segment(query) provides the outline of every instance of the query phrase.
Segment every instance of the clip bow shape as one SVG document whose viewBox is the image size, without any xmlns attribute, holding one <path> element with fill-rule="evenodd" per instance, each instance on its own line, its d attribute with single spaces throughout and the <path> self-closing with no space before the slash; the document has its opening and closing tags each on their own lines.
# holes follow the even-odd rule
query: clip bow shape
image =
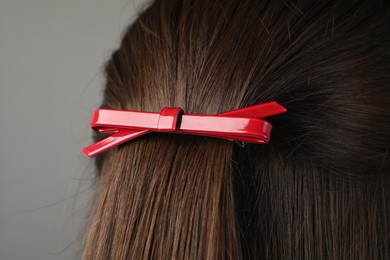
<svg viewBox="0 0 390 260">
<path fill-rule="evenodd" d="M 262 118 L 284 113 L 287 109 L 274 101 L 233 110 L 214 115 L 200 114 L 185 114 L 181 108 L 177 107 L 164 107 L 160 113 L 128 110 L 123 110 L 101 109 L 95 111 L 91 124 L 92 129 L 99 132 L 113 132 L 112 135 L 102 140 L 83 149 L 83 151 L 87 156 L 92 157 L 113 147 L 150 132 L 164 132 L 186 134 L 200 135 L 252 143 L 256 143 L 265 144 L 269 142 L 272 128 L 271 124 Z"/>
</svg>

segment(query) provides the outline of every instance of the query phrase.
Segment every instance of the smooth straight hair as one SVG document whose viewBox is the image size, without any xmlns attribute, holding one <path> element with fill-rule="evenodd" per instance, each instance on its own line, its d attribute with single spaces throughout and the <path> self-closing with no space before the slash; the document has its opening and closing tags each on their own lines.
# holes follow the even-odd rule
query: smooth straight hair
<svg viewBox="0 0 390 260">
<path fill-rule="evenodd" d="M 267 145 L 249 144 L 242 146 L 228 140 L 202 136 L 162 133 L 152 133 L 135 139 L 101 154 L 96 159 L 98 187 L 85 240 L 83 259 L 379 259 L 390 259 L 390 75 L 390 1 L 336 1 L 178 0 L 158 0 L 150 3 L 126 30 L 120 44 L 105 65 L 106 81 L 102 108 L 137 110 L 159 112 L 164 106 L 181 107 L 187 113 L 213 114 L 274 100 L 287 108 L 287 113 L 265 119 L 273 125 L 271 140 Z M 96 134 L 95 140 L 104 138 Z"/>
</svg>

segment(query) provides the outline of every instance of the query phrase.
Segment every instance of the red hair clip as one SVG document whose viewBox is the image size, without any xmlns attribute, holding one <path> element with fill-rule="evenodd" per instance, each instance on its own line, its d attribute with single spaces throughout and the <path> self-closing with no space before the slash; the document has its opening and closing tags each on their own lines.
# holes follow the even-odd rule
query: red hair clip
<svg viewBox="0 0 390 260">
<path fill-rule="evenodd" d="M 245 142 L 265 144 L 269 142 L 272 126 L 269 122 L 261 119 L 267 117 L 283 113 L 287 111 L 284 107 L 274 101 L 233 110 L 214 115 L 200 114 L 184 114 L 182 109 L 178 107 L 164 107 L 160 113 L 125 110 L 100 109 L 95 111 L 91 124 L 92 129 L 99 132 L 114 132 L 114 134 L 90 146 L 83 149 L 83 151 L 87 156 L 92 157 L 113 147 L 150 132 L 164 132 L 186 134 L 201 135 Z"/>
</svg>

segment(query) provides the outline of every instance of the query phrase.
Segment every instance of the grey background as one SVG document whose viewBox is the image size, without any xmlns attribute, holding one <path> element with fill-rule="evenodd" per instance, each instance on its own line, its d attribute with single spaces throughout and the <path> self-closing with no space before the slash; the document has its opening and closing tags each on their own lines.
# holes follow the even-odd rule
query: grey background
<svg viewBox="0 0 390 260">
<path fill-rule="evenodd" d="M 100 105 L 103 83 L 102 68 L 104 61 L 110 57 L 111 51 L 117 47 L 124 29 L 148 3 L 142 0 L 0 0 L 0 159 L 0 259 L 80 259 L 81 238 L 93 192 L 93 163 L 81 153 L 81 149 L 91 143 L 91 132 L 88 126 L 93 110 Z"/>
</svg>

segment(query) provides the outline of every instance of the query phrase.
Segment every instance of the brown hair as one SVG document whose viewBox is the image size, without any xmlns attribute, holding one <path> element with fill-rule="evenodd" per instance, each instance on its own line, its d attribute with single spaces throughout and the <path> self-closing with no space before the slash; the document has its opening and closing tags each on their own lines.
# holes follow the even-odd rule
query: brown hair
<svg viewBox="0 0 390 260">
<path fill-rule="evenodd" d="M 106 84 L 102 107 L 159 112 L 163 106 L 182 107 L 186 113 L 200 113 L 213 114 L 237 108 L 275 100 L 287 108 L 287 113 L 266 119 L 273 124 L 271 140 L 267 145 L 247 144 L 243 148 L 228 140 L 199 136 L 159 133 L 145 135 L 102 154 L 96 160 L 99 186 L 87 235 L 83 259 L 295 259 L 390 259 L 389 175 L 390 111 L 390 10 L 388 1 L 225 1 L 159 0 L 153 2 L 126 31 L 119 47 L 105 66 Z"/>
</svg>

